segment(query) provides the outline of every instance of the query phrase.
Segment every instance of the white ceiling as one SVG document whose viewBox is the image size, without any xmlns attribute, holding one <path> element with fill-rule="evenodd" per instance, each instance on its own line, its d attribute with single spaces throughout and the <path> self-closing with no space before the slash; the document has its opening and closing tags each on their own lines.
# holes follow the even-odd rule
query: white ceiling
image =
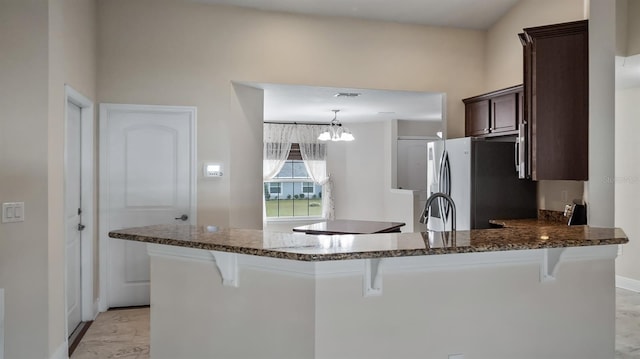
<svg viewBox="0 0 640 359">
<path fill-rule="evenodd" d="M 520 0 L 191 0 L 200 3 L 221 4 L 266 10 L 325 16 L 338 16 L 405 23 L 439 26 L 474 29 L 487 29 Z"/>
<path fill-rule="evenodd" d="M 345 88 L 319 87 L 261 83 L 243 83 L 247 86 L 264 89 L 264 122 L 329 123 L 333 118 L 334 114 L 332 110 L 340 110 L 337 116 L 338 121 L 345 123 L 350 123 L 384 121 L 393 119 L 410 120 L 423 120 L 440 121 L 442 116 L 442 94 L 436 93 Z M 354 93 L 360 93 L 358 97 L 338 97 L 334 95 L 341 92 Z"/>
</svg>

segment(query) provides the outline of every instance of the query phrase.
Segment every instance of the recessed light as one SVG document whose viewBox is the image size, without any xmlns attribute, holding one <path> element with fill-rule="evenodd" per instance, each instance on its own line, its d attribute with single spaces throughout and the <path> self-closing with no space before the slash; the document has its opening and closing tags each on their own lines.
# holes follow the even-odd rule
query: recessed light
<svg viewBox="0 0 640 359">
<path fill-rule="evenodd" d="M 334 97 L 357 97 L 361 95 L 360 93 L 348 92 L 340 92 L 335 94 Z"/>
<path fill-rule="evenodd" d="M 378 114 L 394 114 L 397 112 L 391 111 L 382 111 L 378 112 Z"/>
</svg>

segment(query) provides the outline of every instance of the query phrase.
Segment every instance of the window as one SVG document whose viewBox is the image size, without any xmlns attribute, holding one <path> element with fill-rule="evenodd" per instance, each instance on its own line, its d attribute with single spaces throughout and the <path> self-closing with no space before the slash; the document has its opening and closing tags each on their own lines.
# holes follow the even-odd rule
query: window
<svg viewBox="0 0 640 359">
<path fill-rule="evenodd" d="M 315 188 L 314 187 L 314 183 L 312 182 L 306 182 L 302 183 L 302 193 L 314 193 Z"/>
<path fill-rule="evenodd" d="M 281 183 L 277 182 L 270 182 L 269 185 L 269 193 L 272 194 L 280 194 L 281 192 Z"/>
<path fill-rule="evenodd" d="M 299 148 L 297 144 L 293 144 L 288 159 L 278 174 L 271 180 L 264 183 L 265 195 L 266 214 L 268 219 L 283 218 L 322 217 L 322 198 L 323 186 L 315 184 L 307 172 L 306 168 L 300 154 Z"/>
</svg>

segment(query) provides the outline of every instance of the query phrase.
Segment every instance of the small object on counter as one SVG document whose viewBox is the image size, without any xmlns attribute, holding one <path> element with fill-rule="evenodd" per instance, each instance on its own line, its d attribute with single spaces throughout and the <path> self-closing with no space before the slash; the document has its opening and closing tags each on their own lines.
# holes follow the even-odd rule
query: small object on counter
<svg viewBox="0 0 640 359">
<path fill-rule="evenodd" d="M 572 205 L 565 206 L 565 216 L 569 217 L 567 225 L 586 225 L 587 223 L 586 204 L 580 200 L 574 200 Z"/>
</svg>

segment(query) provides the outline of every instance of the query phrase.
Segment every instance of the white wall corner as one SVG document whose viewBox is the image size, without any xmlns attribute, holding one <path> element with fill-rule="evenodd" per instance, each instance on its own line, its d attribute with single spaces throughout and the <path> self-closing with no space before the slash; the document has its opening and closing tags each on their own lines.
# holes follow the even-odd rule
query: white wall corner
<svg viewBox="0 0 640 359">
<path fill-rule="evenodd" d="M 640 293 L 640 280 L 638 280 L 626 277 L 616 275 L 615 280 L 615 284 L 617 288 L 619 288 L 628 290 Z"/>
<path fill-rule="evenodd" d="M 68 359 L 68 344 L 67 340 L 64 340 L 56 350 L 51 356 L 50 359 Z"/>
</svg>

